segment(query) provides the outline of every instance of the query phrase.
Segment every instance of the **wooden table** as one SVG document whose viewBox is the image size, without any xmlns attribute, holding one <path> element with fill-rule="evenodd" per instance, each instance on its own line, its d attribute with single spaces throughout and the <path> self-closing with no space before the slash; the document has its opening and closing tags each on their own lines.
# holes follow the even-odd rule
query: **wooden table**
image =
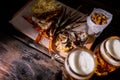
<svg viewBox="0 0 120 80">
<path fill-rule="evenodd" d="M 1 16 L 3 20 L 2 21 L 0 27 L 5 29 L 6 30 L 0 33 L 0 71 L 0 80 L 62 80 L 62 73 L 56 67 L 51 64 L 51 60 L 50 57 L 44 54 L 36 49 L 32 47 L 30 47 L 31 44 L 35 43 L 34 42 L 23 35 L 20 34 L 15 30 L 12 30 L 13 26 L 11 26 L 8 22 L 15 12 L 16 12 L 29 0 L 12 0 L 14 1 L 9 1 L 7 4 L 6 1 L 2 2 L 1 1 L 3 11 L 1 12 L 2 14 Z M 120 18 L 118 17 L 119 13 L 116 14 L 116 12 L 114 9 L 113 13 L 115 13 L 113 20 L 110 26 L 106 29 L 104 31 L 96 40 L 94 45 L 92 46 L 94 47 L 103 40 L 108 37 L 113 35 L 117 35 L 120 36 L 119 21 Z M 116 80 L 120 79 L 119 75 L 120 73 L 120 69 L 117 70 L 107 76 L 103 77 L 98 77 L 94 75 L 91 79 L 92 80 Z M 21 37 L 27 39 L 30 45 L 28 45 L 26 42 L 19 39 L 18 40 L 16 36 L 12 36 L 15 35 L 15 34 Z M 68 2 L 73 0 L 67 0 L 65 1 L 69 1 L 65 3 L 72 6 L 77 6 L 80 4 L 79 0 L 78 1 L 79 3 L 75 3 L 78 5 L 73 5 L 73 2 L 69 2 L 72 4 L 68 4 L 70 3 Z M 83 8 L 84 11 L 88 11 L 85 7 L 85 9 Z M 87 3 L 83 3 L 88 6 Z M 57 63 L 61 65 L 61 63 L 57 62 Z M 37 45 L 35 46 L 42 47 L 38 45 Z M 89 4 L 91 4 L 93 8 L 93 6 L 90 2 Z M 74 3 L 76 2 L 77 0 L 75 0 Z M 3 29 L 0 29 L 1 32 L 2 30 Z M 96 7 L 95 4 L 94 7 Z M 90 5 L 89 9 L 91 7 Z M 10 33 L 11 31 L 12 35 Z M 64 0 L 62 1 L 65 2 Z M 8 5 L 3 5 L 6 4 Z M 4 0 L 0 0 L 2 1 Z M 59 0 L 61 1 L 63 0 Z M 6 14 L 7 12 L 7 16 Z M 17 34 L 15 33 L 17 32 Z"/>
<path fill-rule="evenodd" d="M 59 80 L 57 79 L 61 80 L 62 78 L 62 74 L 58 67 L 52 65 L 51 62 L 51 61 L 50 57 L 46 55 L 39 51 L 38 51 L 31 47 L 25 44 L 12 36 L 11 36 L 7 34 L 6 36 L 6 33 L 1 33 L 0 36 L 0 80 L 14 80 L 12 79 L 17 80 Z M 61 64 L 57 62 L 56 62 L 59 66 Z"/>
<path fill-rule="evenodd" d="M 64 80 L 63 77 L 63 75 L 61 69 L 56 66 L 60 66 L 64 65 L 58 61 L 56 61 L 57 65 L 54 66 L 51 62 L 51 58 L 47 55 L 30 46 L 23 41 L 18 39 L 12 34 L 10 34 L 2 32 L 1 34 L 0 32 L 0 80 Z M 119 69 L 104 77 L 99 77 L 95 75 L 93 75 L 93 76 L 90 80 L 115 80 L 119 79 L 120 69 Z M 24 36 L 26 35 L 18 34 L 17 32 L 18 36 L 20 36 L 26 38 L 27 41 L 27 37 Z M 32 41 L 28 39 L 31 43 Z"/>
</svg>

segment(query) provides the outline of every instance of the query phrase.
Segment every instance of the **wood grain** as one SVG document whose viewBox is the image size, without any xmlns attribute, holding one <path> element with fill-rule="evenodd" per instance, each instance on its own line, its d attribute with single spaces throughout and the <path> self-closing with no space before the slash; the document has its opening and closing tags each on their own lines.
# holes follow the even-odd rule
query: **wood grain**
<svg viewBox="0 0 120 80">
<path fill-rule="evenodd" d="M 0 38 L 0 80 L 58 80 L 58 77 L 61 80 L 62 76 L 61 74 L 62 74 L 58 67 L 54 66 L 51 64 L 51 60 L 49 56 L 47 56 L 40 52 L 28 46 L 14 38 L 10 36 L 3 34 L 5 35 L 0 34 L 0 36 L 4 36 Z M 55 63 L 59 64 L 58 62 Z"/>
</svg>

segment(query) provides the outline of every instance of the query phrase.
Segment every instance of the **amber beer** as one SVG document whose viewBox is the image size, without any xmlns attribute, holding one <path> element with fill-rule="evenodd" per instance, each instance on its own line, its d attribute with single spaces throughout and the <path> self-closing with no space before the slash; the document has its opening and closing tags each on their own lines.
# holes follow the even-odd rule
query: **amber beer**
<svg viewBox="0 0 120 80">
<path fill-rule="evenodd" d="M 93 57 L 93 52 L 85 48 L 79 48 L 75 49 L 70 52 L 69 53 L 69 54 L 65 60 L 65 69 L 67 73 L 71 78 L 68 79 L 72 80 L 87 80 L 91 78 L 94 73 L 96 67 L 96 63 L 94 55 Z"/>
<path fill-rule="evenodd" d="M 97 59 L 97 68 L 95 72 L 98 76 L 104 76 L 110 73 L 111 72 L 116 70 L 120 65 L 120 38 L 117 36 L 114 36 L 110 37 L 106 39 L 96 47 L 94 51 Z"/>
</svg>

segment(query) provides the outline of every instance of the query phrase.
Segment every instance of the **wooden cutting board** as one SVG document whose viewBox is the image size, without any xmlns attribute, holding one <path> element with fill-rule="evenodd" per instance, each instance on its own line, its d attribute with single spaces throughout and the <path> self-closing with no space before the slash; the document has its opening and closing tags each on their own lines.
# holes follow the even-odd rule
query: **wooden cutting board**
<svg viewBox="0 0 120 80">
<path fill-rule="evenodd" d="M 31 24 L 25 20 L 22 16 L 27 15 L 31 16 L 32 15 L 31 11 L 31 7 L 34 3 L 34 0 L 32 0 L 30 1 L 17 12 L 10 21 L 11 24 L 20 32 L 24 34 L 28 37 L 34 41 L 35 41 L 37 36 L 38 36 L 39 32 L 34 29 L 32 24 Z M 48 48 L 49 44 L 49 40 L 43 37 L 41 41 L 40 40 L 39 44 L 46 48 Z M 90 49 L 95 39 L 93 36 L 90 36 L 90 42 L 85 45 L 88 49 Z M 84 18 L 82 19 L 86 19 L 86 15 L 81 12 L 78 11 L 78 14 L 82 17 Z M 60 2 L 59 2 L 62 6 L 67 7 L 67 8 L 72 10 L 74 11 L 76 10 L 72 8 L 68 6 L 67 6 L 64 4 Z M 46 54 L 47 53 L 49 56 L 48 52 L 45 52 L 41 47 L 40 49 L 37 50 L 39 50 Z M 33 46 L 34 46 L 34 44 L 30 45 Z M 60 54 L 63 56 L 65 55 Z"/>
</svg>

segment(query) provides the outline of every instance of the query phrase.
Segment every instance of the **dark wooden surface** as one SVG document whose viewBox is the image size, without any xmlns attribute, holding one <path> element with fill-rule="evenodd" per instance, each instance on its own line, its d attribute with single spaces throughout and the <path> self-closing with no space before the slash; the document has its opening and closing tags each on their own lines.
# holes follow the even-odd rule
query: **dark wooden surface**
<svg viewBox="0 0 120 80">
<path fill-rule="evenodd" d="M 3 33 L 1 33 L 0 36 L 0 80 L 59 80 L 57 79 L 61 80 L 62 78 L 62 74 L 60 69 L 55 66 L 51 64 L 51 60 L 50 57 L 28 46 L 20 41 L 9 35 L 7 35 Z M 58 65 L 60 64 L 56 62 Z"/>
<path fill-rule="evenodd" d="M 17 39 L 12 35 L 8 33 L 2 32 L 0 32 L 0 80 L 65 80 L 63 79 L 62 78 L 62 74 L 61 70 L 57 67 L 56 67 L 51 64 L 51 60 L 50 57 L 43 53 L 31 47 Z M 117 70 L 111 73 L 107 76 L 101 77 L 97 77 L 96 75 L 92 75 L 94 76 L 89 80 L 118 80 L 120 79 L 119 75 L 120 73 L 120 69 Z M 61 63 L 57 62 L 57 64 L 61 66 Z"/>
<path fill-rule="evenodd" d="M 19 33 L 10 23 L 9 25 L 9 20 L 11 20 L 14 14 L 29 0 L 1 0 L 0 3 L 0 26 L 0 80 L 62 80 L 61 71 L 60 71 L 54 66 L 51 63 L 50 57 L 34 49 L 13 37 L 13 35 L 19 34 Z M 96 40 L 92 47 L 92 51 L 94 49 L 97 44 L 98 44 L 106 38 L 110 36 L 120 36 L 120 15 L 119 6 L 117 2 L 113 2 L 112 0 L 109 0 L 109 3 L 107 3 L 108 0 L 107 1 L 103 1 L 103 0 L 100 2 L 98 0 L 94 1 L 96 0 L 58 0 L 60 1 L 71 7 L 76 8 L 81 4 L 85 6 L 79 11 L 82 11 L 89 14 L 94 7 L 99 7 L 107 10 L 113 14 L 113 19 L 111 23 L 102 33 Z M 95 75 L 90 79 L 93 80 L 119 80 L 120 78 L 120 69 L 117 70 L 107 76 L 103 77 L 96 77 Z"/>
</svg>

